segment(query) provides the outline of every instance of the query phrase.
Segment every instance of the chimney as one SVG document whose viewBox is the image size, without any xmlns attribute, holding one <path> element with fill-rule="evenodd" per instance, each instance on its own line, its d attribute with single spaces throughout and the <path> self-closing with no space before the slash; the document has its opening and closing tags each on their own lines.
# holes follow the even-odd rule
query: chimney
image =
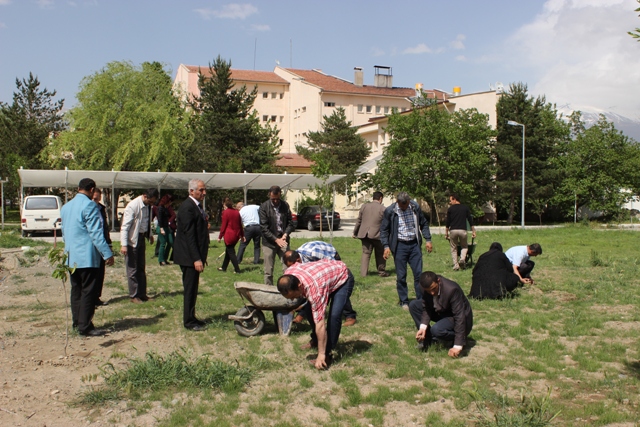
<svg viewBox="0 0 640 427">
<path fill-rule="evenodd" d="M 364 76 L 363 75 L 363 71 L 361 67 L 354 67 L 354 85 L 360 87 L 364 86 L 363 85 L 363 80 Z"/>
<path fill-rule="evenodd" d="M 457 96 L 461 95 L 461 87 L 459 86 L 455 86 L 453 89 L 453 96 Z"/>
<path fill-rule="evenodd" d="M 379 66 L 374 66 L 375 71 L 374 86 L 384 88 L 393 88 L 393 80 L 392 71 L 391 67 L 385 66 Z"/>
</svg>

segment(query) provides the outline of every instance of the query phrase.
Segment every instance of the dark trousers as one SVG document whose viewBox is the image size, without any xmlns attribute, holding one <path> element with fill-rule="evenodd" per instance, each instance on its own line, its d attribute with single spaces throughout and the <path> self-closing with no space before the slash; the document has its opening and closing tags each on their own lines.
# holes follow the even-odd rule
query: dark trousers
<svg viewBox="0 0 640 427">
<path fill-rule="evenodd" d="M 169 254 L 173 245 L 173 234 L 170 227 L 164 227 L 163 229 L 165 233 L 163 235 L 159 226 L 158 229 L 157 235 L 158 241 L 158 250 L 157 254 L 159 263 L 166 262 L 169 260 Z"/>
<path fill-rule="evenodd" d="M 182 278 L 184 293 L 184 299 L 183 322 L 184 327 L 189 328 L 200 324 L 195 315 L 195 309 L 199 283 L 199 277 L 200 273 L 192 266 L 191 267 L 185 266 L 180 266 L 182 271 Z"/>
<path fill-rule="evenodd" d="M 385 272 L 386 265 L 386 261 L 383 256 L 384 252 L 384 248 L 380 240 L 376 240 L 368 238 L 361 238 L 362 250 L 360 275 L 364 277 L 367 276 L 371 256 L 372 252 L 375 252 L 376 269 L 378 274 Z"/>
<path fill-rule="evenodd" d="M 260 249 L 261 231 L 260 226 L 256 224 L 257 225 L 251 225 L 244 228 L 245 241 L 241 241 L 238 251 L 237 256 L 238 263 L 241 263 L 244 255 L 244 251 L 251 241 L 253 241 L 254 247 L 254 255 L 253 264 L 258 264 L 260 257 Z"/>
<path fill-rule="evenodd" d="M 100 265 L 97 277 L 97 283 L 96 288 L 97 286 L 96 295 L 96 302 L 99 300 L 102 295 L 102 292 L 103 288 L 106 269 L 106 267 L 105 260 L 101 258 L 100 261 Z"/>
<path fill-rule="evenodd" d="M 125 258 L 127 276 L 129 293 L 130 298 L 138 297 L 139 298 L 147 298 L 147 290 L 145 250 L 146 245 L 144 235 L 140 234 L 138 237 L 137 245 L 134 247 L 130 245 L 127 246 L 127 254 Z"/>
<path fill-rule="evenodd" d="M 330 356 L 332 350 L 336 348 L 340 333 L 342 324 L 342 313 L 348 300 L 353 290 L 354 284 L 354 278 L 351 272 L 348 270 L 348 278 L 342 286 L 329 295 L 328 308 L 329 306 L 329 314 L 325 317 L 326 321 L 327 340 L 326 353 L 326 357 Z M 312 331 L 311 336 L 311 340 L 317 343 L 317 336 L 315 330 L 315 324 L 311 308 L 311 304 L 306 304 L 304 308 L 305 316 L 309 321 Z"/>
<path fill-rule="evenodd" d="M 454 321 L 453 317 L 439 317 L 436 312 L 435 318 L 431 318 L 431 321 L 435 322 L 432 326 L 428 327 L 425 343 L 430 344 L 433 338 L 442 341 L 453 341 L 455 337 L 454 325 Z M 422 316 L 424 309 L 422 299 L 416 299 L 409 304 L 409 310 L 417 329 L 419 329 L 422 320 Z"/>
<path fill-rule="evenodd" d="M 72 316 L 72 325 L 77 328 L 80 334 L 85 334 L 95 328 L 91 321 L 94 315 L 97 296 L 99 268 L 78 268 L 70 277 L 71 288 L 70 297 L 70 301 Z"/>
<path fill-rule="evenodd" d="M 398 242 L 394 256 L 394 260 L 397 278 L 396 284 L 400 305 L 409 304 L 407 281 L 407 264 L 409 264 L 413 274 L 416 299 L 421 299 L 422 295 L 422 290 L 419 282 L 419 278 L 422 272 L 423 265 L 421 248 L 418 244 L 417 240 L 409 242 L 399 241 Z"/>
<path fill-rule="evenodd" d="M 522 278 L 531 278 L 530 274 L 533 269 L 535 265 L 534 261 L 528 260 L 524 262 L 518 267 L 518 270 Z"/>
<path fill-rule="evenodd" d="M 235 248 L 235 244 L 231 245 L 225 245 L 225 254 L 221 269 L 226 270 L 230 261 L 234 268 L 234 271 L 238 272 L 240 271 L 236 255 Z"/>
</svg>

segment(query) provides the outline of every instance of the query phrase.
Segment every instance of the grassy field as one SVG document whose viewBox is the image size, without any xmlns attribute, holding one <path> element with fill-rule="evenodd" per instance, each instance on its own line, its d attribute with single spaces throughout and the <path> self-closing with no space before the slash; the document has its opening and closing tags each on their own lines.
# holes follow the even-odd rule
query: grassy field
<svg viewBox="0 0 640 427">
<path fill-rule="evenodd" d="M 129 370 L 103 370 L 105 385 L 93 387 L 79 399 L 79 404 L 105 407 L 124 400 L 142 413 L 152 400 L 171 408 L 171 416 L 158 422 L 160 426 L 238 426 L 271 425 L 373 426 L 396 425 L 461 426 L 472 424 L 486 426 L 603 425 L 640 420 L 640 320 L 639 295 L 640 250 L 637 232 L 572 226 L 557 229 L 488 231 L 479 233 L 475 258 L 487 250 L 492 241 L 500 241 L 505 249 L 517 244 L 541 243 L 544 253 L 535 259 L 534 286 L 526 286 L 511 298 L 501 301 L 471 301 L 474 313 L 474 327 L 470 337 L 471 344 L 460 359 L 450 359 L 445 348 L 436 345 L 423 354 L 415 348 L 415 329 L 409 314 L 397 306 L 393 261 L 388 261 L 389 278 L 359 277 L 360 242 L 349 238 L 334 239 L 334 245 L 357 278 L 352 303 L 359 316 L 357 325 L 342 330 L 336 361 L 328 371 L 318 372 L 306 363 L 313 354 L 297 348 L 308 340 L 309 325 L 297 326 L 287 339 L 276 335 L 271 313 L 266 313 L 267 325 L 260 337 L 240 337 L 227 317 L 244 305 L 232 286 L 235 280 L 262 282 L 262 265 L 249 264 L 252 254 L 250 245 L 240 276 L 216 271 L 224 246 L 212 241 L 208 267 L 202 277 L 196 312 L 210 324 L 207 332 L 195 333 L 182 329 L 182 300 L 179 267 L 158 267 L 155 259 L 148 258 L 149 291 L 158 297 L 137 309 L 154 321 L 132 324 L 127 327 L 186 343 L 178 353 L 160 349 L 143 359 L 132 359 Z M 433 253 L 424 255 L 424 267 L 459 283 L 467 293 L 471 285 L 471 270 L 452 272 L 448 244 L 441 236 L 435 236 Z M 95 324 L 107 327 L 120 326 L 132 308 L 125 299 L 98 313 Z M 188 398 L 183 406 L 170 406 L 177 393 L 186 393 Z M 306 240 L 292 239 L 294 249 Z M 117 353 L 113 359 L 129 358 L 127 354 Z M 108 282 L 105 286 L 122 287 L 121 283 Z M 122 268 L 121 257 L 114 268 Z"/>
</svg>

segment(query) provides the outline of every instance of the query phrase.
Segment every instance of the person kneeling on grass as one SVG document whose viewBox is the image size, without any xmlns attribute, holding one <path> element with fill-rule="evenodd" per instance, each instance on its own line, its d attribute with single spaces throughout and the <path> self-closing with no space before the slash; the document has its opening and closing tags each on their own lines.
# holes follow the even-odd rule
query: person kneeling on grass
<svg viewBox="0 0 640 427">
<path fill-rule="evenodd" d="M 353 290 L 354 284 L 354 277 L 345 264 L 340 261 L 323 260 L 304 264 L 296 263 L 287 269 L 277 282 L 278 291 L 287 299 L 306 298 L 308 303 L 304 308 L 312 330 L 310 344 L 301 347 L 305 349 L 317 346 L 318 352 L 317 359 L 310 361 L 317 369 L 325 369 L 332 360 L 331 351 L 336 348 L 341 329 L 341 318 L 343 309 Z M 328 321 L 325 322 L 325 310 L 330 304 Z"/>
<path fill-rule="evenodd" d="M 509 249 L 505 253 L 512 265 L 513 271 L 519 278 L 520 282 L 533 285 L 534 281 L 531 277 L 531 272 L 536 264 L 529 258 L 534 257 L 542 254 L 542 250 L 541 245 L 537 243 L 532 244 L 527 246 L 516 246 Z"/>
<path fill-rule="evenodd" d="M 438 275 L 430 271 L 422 273 L 419 281 L 423 291 L 421 299 L 414 300 L 410 303 L 409 310 L 418 330 L 415 337 L 423 349 L 428 348 L 432 341 L 447 342 L 453 341 L 453 346 L 447 354 L 455 359 L 459 356 L 466 342 L 466 338 L 471 331 L 473 324 L 473 315 L 471 307 L 461 288 L 457 283 Z M 432 327 L 429 322 L 435 322 Z"/>
</svg>

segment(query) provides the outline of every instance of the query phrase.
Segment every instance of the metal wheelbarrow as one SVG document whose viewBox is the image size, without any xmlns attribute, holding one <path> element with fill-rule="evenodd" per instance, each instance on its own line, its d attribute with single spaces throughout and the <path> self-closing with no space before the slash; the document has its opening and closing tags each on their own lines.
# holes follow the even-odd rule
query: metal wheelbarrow
<svg viewBox="0 0 640 427">
<path fill-rule="evenodd" d="M 288 336 L 291 332 L 293 316 L 293 310 L 297 308 L 306 301 L 303 298 L 292 300 L 287 299 L 281 295 L 275 286 L 266 285 L 248 282 L 235 282 L 234 287 L 243 300 L 244 307 L 238 310 L 235 315 L 229 315 L 228 318 L 234 321 L 234 325 L 239 335 L 248 337 L 258 335 L 263 329 L 265 325 L 265 317 L 262 310 L 269 310 L 273 312 L 275 323 L 280 335 Z"/>
</svg>

